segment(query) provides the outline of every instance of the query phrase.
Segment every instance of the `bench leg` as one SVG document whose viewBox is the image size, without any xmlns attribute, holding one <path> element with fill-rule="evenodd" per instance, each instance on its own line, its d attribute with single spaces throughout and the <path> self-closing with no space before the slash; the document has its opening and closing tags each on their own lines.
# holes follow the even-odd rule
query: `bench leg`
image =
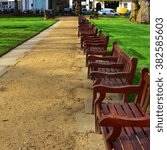
<svg viewBox="0 0 167 150">
<path fill-rule="evenodd" d="M 125 93 L 123 96 L 124 103 L 128 103 L 129 101 L 129 94 Z"/>
<path fill-rule="evenodd" d="M 83 46 L 82 37 L 81 38 L 80 45 L 82 51 Z"/>
<path fill-rule="evenodd" d="M 88 67 L 88 54 L 86 52 L 86 67 Z"/>
<path fill-rule="evenodd" d="M 78 32 L 78 39 L 79 37 L 79 30 Z"/>
<path fill-rule="evenodd" d="M 89 76 L 90 72 L 90 67 L 88 67 L 87 78 L 90 79 L 90 74 Z"/>
<path fill-rule="evenodd" d="M 81 45 L 81 51 L 83 48 L 84 43 L 83 45 L 84 42 L 84 36 L 81 36 L 81 43 L 80 41 Z"/>
<path fill-rule="evenodd" d="M 84 46 L 84 49 L 83 54 L 87 54 L 87 52 L 89 48 L 86 46 Z"/>
<path fill-rule="evenodd" d="M 101 129 L 99 123 L 99 121 L 95 110 L 95 133 L 101 134 Z"/>
<path fill-rule="evenodd" d="M 85 48 L 86 49 L 84 46 L 83 53 L 84 55 L 86 52 Z"/>
</svg>

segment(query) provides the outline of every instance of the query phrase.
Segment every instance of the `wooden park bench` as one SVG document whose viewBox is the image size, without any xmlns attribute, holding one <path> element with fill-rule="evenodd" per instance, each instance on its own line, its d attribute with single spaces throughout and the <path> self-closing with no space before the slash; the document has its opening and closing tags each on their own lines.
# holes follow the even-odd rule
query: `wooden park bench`
<svg viewBox="0 0 167 150">
<path fill-rule="evenodd" d="M 78 18 L 78 25 L 80 26 L 82 24 L 87 24 L 88 22 L 88 20 L 86 19 L 87 18 L 82 15 L 79 15 Z"/>
<path fill-rule="evenodd" d="M 132 57 L 130 56 L 121 49 L 119 48 L 117 44 L 115 44 L 114 47 L 114 55 L 115 56 L 108 59 L 112 61 L 103 61 L 107 63 L 108 64 L 102 63 L 96 63 L 96 62 L 88 64 L 88 68 L 91 68 L 90 73 L 90 78 L 94 81 L 94 85 L 100 84 L 102 85 L 114 87 L 119 86 L 131 85 L 133 81 L 134 78 L 137 65 L 137 59 L 136 57 Z M 93 90 L 92 112 L 93 113 L 94 111 L 94 103 L 96 96 L 96 94 Z M 128 95 L 126 94 L 124 94 L 124 98 L 127 103 L 128 100 Z M 112 62 L 115 61 L 117 62 Z"/>
<path fill-rule="evenodd" d="M 99 93 L 99 97 L 95 101 L 95 105 L 96 111 L 95 115 L 96 132 L 102 132 L 107 150 L 113 150 L 111 149 L 118 150 L 150 150 L 150 76 L 147 69 L 145 68 L 141 70 L 141 75 L 139 85 L 129 85 L 117 87 L 113 87 L 100 85 L 95 85 L 93 88 L 96 93 Z M 106 98 L 106 93 L 136 93 L 135 102 L 117 103 L 105 103 L 102 101 Z"/>
<path fill-rule="evenodd" d="M 109 36 L 105 35 L 103 35 L 105 34 L 101 32 L 100 37 L 99 35 L 99 40 L 95 41 L 91 41 L 91 39 L 84 41 L 83 47 L 84 53 L 85 54 L 86 53 L 86 60 L 88 55 L 87 54 L 88 53 L 90 52 L 88 51 L 100 51 L 104 49 L 105 51 L 107 49 L 109 40 Z"/>
<path fill-rule="evenodd" d="M 90 36 L 97 36 L 98 29 L 97 29 L 94 25 L 92 29 L 80 30 L 80 34 L 82 40 L 83 37 Z"/>
<path fill-rule="evenodd" d="M 92 24 L 88 22 L 87 24 L 80 24 L 78 27 L 78 37 L 82 35 L 81 34 L 80 32 L 88 30 L 92 30 L 94 26 L 93 24 L 92 26 Z"/>
<path fill-rule="evenodd" d="M 88 66 L 88 76 L 92 78 L 91 79 L 95 80 L 95 84 L 97 84 L 101 83 L 105 85 L 109 85 L 116 86 L 121 85 L 132 84 L 132 82 L 134 78 L 135 73 L 137 64 L 137 59 L 136 57 L 132 57 L 123 51 L 123 49 L 119 48 L 117 44 L 113 44 L 113 49 L 111 55 L 105 56 L 104 57 L 92 56 L 92 60 L 94 58 L 96 59 L 94 61 L 89 63 Z M 96 62 L 96 60 L 100 60 L 100 62 Z"/>
<path fill-rule="evenodd" d="M 84 33 L 81 37 L 81 43 L 80 41 L 81 45 L 81 49 L 83 49 L 83 46 L 86 41 L 97 42 L 99 42 L 101 40 L 100 37 L 102 33 L 101 29 L 98 33 L 98 28 L 97 31 L 96 35 L 92 35 L 86 34 L 84 36 Z"/>
<path fill-rule="evenodd" d="M 96 35 L 98 30 L 94 25 L 90 24 L 85 24 L 78 27 L 78 37 L 81 36 L 95 36 Z"/>
<path fill-rule="evenodd" d="M 86 56 L 87 54 L 86 61 L 86 66 L 87 66 L 91 63 L 100 62 L 104 63 L 105 62 L 103 61 L 108 61 L 106 62 L 105 63 L 117 62 L 118 58 L 118 54 L 119 54 L 115 48 L 115 45 L 117 45 L 117 43 L 115 40 L 112 45 L 112 51 L 107 51 L 107 49 L 101 48 L 98 52 L 95 48 L 95 50 L 92 50 L 94 49 L 87 51 Z M 89 72 L 91 65 L 88 68 L 88 74 L 89 76 Z"/>
</svg>

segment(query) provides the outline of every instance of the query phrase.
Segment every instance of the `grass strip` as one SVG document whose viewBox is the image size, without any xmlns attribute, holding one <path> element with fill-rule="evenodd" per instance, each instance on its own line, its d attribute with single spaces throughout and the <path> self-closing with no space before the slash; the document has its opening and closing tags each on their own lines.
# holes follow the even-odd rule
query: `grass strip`
<svg viewBox="0 0 167 150">
<path fill-rule="evenodd" d="M 4 18 L 0 18 L 0 56 L 1 56 L 8 52 L 12 49 L 19 45 L 25 41 L 31 38 L 39 33 L 50 26 L 56 22 L 58 21 L 56 20 L 45 20 L 41 17 L 2 17 Z"/>
</svg>

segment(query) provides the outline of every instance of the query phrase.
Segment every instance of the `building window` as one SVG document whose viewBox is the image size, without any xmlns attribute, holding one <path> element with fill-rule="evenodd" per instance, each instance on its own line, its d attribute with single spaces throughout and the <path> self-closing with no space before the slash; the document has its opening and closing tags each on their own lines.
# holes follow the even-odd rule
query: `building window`
<svg viewBox="0 0 167 150">
<path fill-rule="evenodd" d="M 128 6 L 128 4 L 126 3 L 124 3 L 124 7 L 127 8 Z"/>
</svg>

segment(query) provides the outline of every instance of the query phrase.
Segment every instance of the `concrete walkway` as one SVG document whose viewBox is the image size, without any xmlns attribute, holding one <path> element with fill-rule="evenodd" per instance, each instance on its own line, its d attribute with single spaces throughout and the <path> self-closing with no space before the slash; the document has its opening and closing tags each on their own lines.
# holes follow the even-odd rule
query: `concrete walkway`
<svg viewBox="0 0 167 150">
<path fill-rule="evenodd" d="M 77 36 L 77 17 L 61 17 L 59 22 L 49 28 L 35 37 L 19 46 L 7 54 L 0 58 L 0 134 L 0 144 L 2 150 L 13 150 L 17 149 L 22 150 L 26 149 L 41 150 L 67 150 L 105 150 L 104 146 L 102 136 L 94 133 L 94 116 L 90 114 L 91 110 L 91 105 L 92 93 L 91 88 L 92 82 L 86 79 L 87 69 L 85 66 L 85 57 L 80 49 L 80 42 Z"/>
</svg>

